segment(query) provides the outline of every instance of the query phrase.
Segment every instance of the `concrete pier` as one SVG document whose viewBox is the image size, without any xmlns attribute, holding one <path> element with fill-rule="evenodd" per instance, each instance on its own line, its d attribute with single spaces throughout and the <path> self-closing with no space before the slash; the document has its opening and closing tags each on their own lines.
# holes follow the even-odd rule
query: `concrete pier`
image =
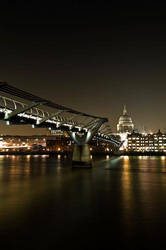
<svg viewBox="0 0 166 250">
<path fill-rule="evenodd" d="M 87 144 L 79 145 L 75 144 L 74 147 L 72 162 L 73 167 L 86 167 L 91 168 L 92 166 L 92 165 L 90 157 L 90 152 L 89 145 Z"/>
<path fill-rule="evenodd" d="M 73 167 L 81 167 L 88 168 L 92 167 L 90 156 L 89 142 L 102 125 L 103 123 L 107 121 L 107 119 L 97 119 L 97 122 L 96 119 L 90 124 L 88 124 L 88 128 L 90 126 L 89 130 L 81 134 L 81 133 L 70 131 L 68 131 L 68 133 L 71 137 L 75 143 L 73 153 L 72 163 Z"/>
</svg>

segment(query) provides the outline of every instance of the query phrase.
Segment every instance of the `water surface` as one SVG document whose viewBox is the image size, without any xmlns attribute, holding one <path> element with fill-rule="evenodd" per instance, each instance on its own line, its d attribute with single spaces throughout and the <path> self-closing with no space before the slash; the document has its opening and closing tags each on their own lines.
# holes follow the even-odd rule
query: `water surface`
<svg viewBox="0 0 166 250">
<path fill-rule="evenodd" d="M 97 158 L 93 159 L 93 169 L 72 169 L 70 160 L 63 157 L 57 157 L 39 156 L 0 156 L 0 231 L 1 243 L 5 244 L 6 250 L 9 246 L 12 249 L 121 249 L 126 246 L 130 249 L 136 249 L 136 247 L 151 249 L 159 248 L 162 244 L 165 245 L 166 225 L 166 157 L 149 157 L 145 156 L 135 157 L 130 157 L 126 156 L 105 158 Z"/>
</svg>

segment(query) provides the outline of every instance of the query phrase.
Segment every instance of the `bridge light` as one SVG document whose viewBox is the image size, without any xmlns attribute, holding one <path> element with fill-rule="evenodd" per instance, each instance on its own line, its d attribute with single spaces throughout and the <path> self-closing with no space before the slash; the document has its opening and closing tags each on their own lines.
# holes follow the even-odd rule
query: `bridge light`
<svg viewBox="0 0 166 250">
<path fill-rule="evenodd" d="M 109 155 L 106 155 L 106 156 L 107 161 L 110 157 Z"/>
</svg>

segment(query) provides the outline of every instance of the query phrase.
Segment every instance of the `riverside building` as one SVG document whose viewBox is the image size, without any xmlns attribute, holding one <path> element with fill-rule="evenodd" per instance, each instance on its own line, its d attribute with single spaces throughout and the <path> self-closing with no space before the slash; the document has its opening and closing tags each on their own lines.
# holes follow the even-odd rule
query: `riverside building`
<svg viewBox="0 0 166 250">
<path fill-rule="evenodd" d="M 134 133 L 128 134 L 128 140 L 127 151 L 132 152 L 166 152 L 166 134 L 161 132 L 160 129 L 157 133 L 149 134 Z"/>
</svg>

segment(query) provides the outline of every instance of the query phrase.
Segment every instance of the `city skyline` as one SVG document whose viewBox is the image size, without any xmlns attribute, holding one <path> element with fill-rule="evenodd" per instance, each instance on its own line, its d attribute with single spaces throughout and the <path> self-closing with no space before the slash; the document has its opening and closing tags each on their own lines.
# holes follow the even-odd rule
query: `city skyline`
<svg viewBox="0 0 166 250">
<path fill-rule="evenodd" d="M 166 123 L 165 108 L 166 78 L 166 9 L 164 1 L 136 1 L 80 0 L 42 1 L 4 0 L 0 5 L 0 163 L 0 234 L 2 249 L 60 250 L 73 249 L 81 250 L 90 249 L 98 250 L 125 249 L 165 249 L 166 207 Z"/>
<path fill-rule="evenodd" d="M 22 124 L 16 125 L 12 125 L 12 123 L 9 127 L 6 123 L 2 122 L 0 124 L 1 133 L 0 134 L 3 135 L 46 135 L 51 132 L 49 132 L 48 128 L 32 128 L 32 126 L 27 124 L 28 125 L 20 125 Z M 160 128 L 149 129 L 145 124 L 141 126 L 137 126 L 137 125 L 134 120 L 134 123 L 133 128 L 128 132 L 137 131 L 141 133 L 154 133 L 160 129 Z M 123 117 L 124 113 L 124 109 L 128 118 L 133 120 L 133 115 L 132 117 L 130 110 L 129 113 L 127 108 L 126 110 L 126 105 L 123 105 L 123 113 L 121 109 L 121 113 L 117 116 L 117 118 L 112 127 L 112 131 L 113 133 L 117 133 L 118 132 L 118 128 L 117 128 L 119 121 L 120 117 Z M 164 127 L 163 126 L 162 132 L 166 133 L 166 128 Z M 110 126 L 110 121 L 108 121 L 108 122 Z M 2 93 L 3 95 L 3 92 Z"/>
<path fill-rule="evenodd" d="M 124 103 L 126 104 L 136 126 L 140 130 L 144 125 L 151 131 L 164 130 L 166 122 L 164 105 L 166 85 L 165 62 L 166 47 L 165 42 L 166 34 L 165 29 L 164 10 L 161 5 L 147 5 L 140 2 L 137 7 L 130 6 L 126 3 L 120 6 L 116 4 L 103 2 L 102 4 L 97 1 L 94 5 L 90 0 L 88 4 L 75 1 L 65 3 L 58 3 L 55 8 L 48 3 L 38 5 L 30 1 L 23 3 L 17 0 L 12 4 L 8 2 L 2 4 L 0 53 L 1 51 L 0 74 L 2 80 L 43 97 L 78 110 L 109 118 L 110 124 L 114 131 Z M 1 130 L 17 131 L 22 134 L 24 127 L 6 128 L 0 124 Z"/>
</svg>

